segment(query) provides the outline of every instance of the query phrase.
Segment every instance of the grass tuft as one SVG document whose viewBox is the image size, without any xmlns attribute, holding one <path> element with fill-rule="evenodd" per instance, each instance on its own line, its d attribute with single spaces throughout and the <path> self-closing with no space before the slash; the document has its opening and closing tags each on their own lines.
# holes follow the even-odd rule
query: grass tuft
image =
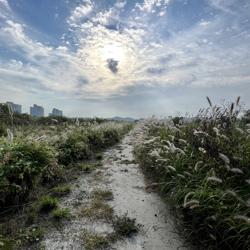
<svg viewBox="0 0 250 250">
<path fill-rule="evenodd" d="M 46 196 L 41 197 L 40 201 L 39 202 L 39 211 L 42 212 L 48 212 L 52 210 L 58 206 L 58 202 L 57 199 L 51 196 L 48 195 Z"/>
<path fill-rule="evenodd" d="M 84 162 L 80 163 L 77 165 L 78 169 L 86 173 L 90 173 L 97 168 L 97 164 L 95 163 L 89 163 Z"/>
<path fill-rule="evenodd" d="M 106 219 L 108 220 L 112 218 L 114 210 L 113 209 L 110 205 L 103 202 L 102 200 L 98 199 L 94 199 L 89 206 L 81 210 L 81 215 L 91 218 L 96 219 Z"/>
<path fill-rule="evenodd" d="M 66 195 L 70 193 L 71 189 L 70 185 L 60 185 L 62 186 L 58 186 L 52 189 L 52 195 L 55 196 L 59 197 L 62 196 Z"/>
<path fill-rule="evenodd" d="M 83 244 L 84 242 L 84 248 L 87 250 L 104 249 L 109 247 L 110 243 L 109 237 L 107 237 L 107 236 L 95 233 L 93 233 L 87 230 L 84 230 L 82 234 Z"/>
<path fill-rule="evenodd" d="M 53 218 L 54 218 L 58 220 L 65 218 L 70 218 L 71 216 L 69 208 L 58 208 L 54 210 L 53 210 L 52 214 Z"/>
<path fill-rule="evenodd" d="M 113 195 L 112 191 L 108 190 L 105 190 L 97 189 L 91 192 L 91 197 L 92 197 L 96 200 L 102 200 L 109 201 L 113 199 Z"/>
<path fill-rule="evenodd" d="M 249 222 L 250 214 L 249 206 L 250 194 L 249 190 L 250 168 L 250 142 L 249 132 L 244 119 L 238 117 L 241 109 L 238 98 L 235 103 L 219 107 L 214 105 L 208 97 L 209 108 L 201 110 L 198 115 L 187 121 L 183 118 L 165 121 L 153 119 L 146 123 L 141 131 L 143 140 L 140 140 L 135 150 L 135 155 L 145 174 L 157 183 L 162 194 L 173 204 L 181 218 L 189 239 L 193 240 L 194 244 L 200 243 L 203 249 L 232 249 L 236 250 L 247 249 L 250 244 L 250 226 Z"/>
<path fill-rule="evenodd" d="M 139 230 L 139 225 L 136 224 L 136 219 L 132 219 L 127 216 L 127 214 L 126 214 L 122 216 L 121 217 L 117 216 L 112 219 L 112 224 L 115 232 L 117 236 L 124 237 L 129 237 L 134 234 L 138 232 Z"/>
</svg>

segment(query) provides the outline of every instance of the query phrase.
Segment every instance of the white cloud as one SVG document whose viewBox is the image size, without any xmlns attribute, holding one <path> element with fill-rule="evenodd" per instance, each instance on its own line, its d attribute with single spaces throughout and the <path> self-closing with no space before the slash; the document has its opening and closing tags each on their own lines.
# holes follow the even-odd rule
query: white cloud
<svg viewBox="0 0 250 250">
<path fill-rule="evenodd" d="M 136 6 L 138 8 L 142 11 L 145 12 L 153 12 L 153 13 L 155 12 L 155 8 L 164 7 L 168 5 L 171 0 L 143 0 L 145 1 L 141 4 L 137 3 Z"/>
<path fill-rule="evenodd" d="M 85 0 L 82 4 L 76 7 L 72 12 L 69 18 L 68 19 L 68 23 L 72 26 L 77 26 L 82 20 L 87 18 L 91 13 L 93 10 L 93 5 L 91 1 L 89 0 Z"/>
<path fill-rule="evenodd" d="M 2 5 L 4 7 L 9 9 L 9 5 L 7 0 L 0 0 L 0 5 Z"/>
<path fill-rule="evenodd" d="M 111 25 L 116 24 L 116 23 L 119 19 L 119 13 L 116 9 L 112 8 L 107 11 L 103 12 L 99 12 L 92 20 L 94 20 L 92 21 L 98 23 L 102 25 L 107 26 Z"/>
<path fill-rule="evenodd" d="M 113 95 L 125 95 L 131 87 L 146 86 L 156 87 L 161 86 L 186 86 L 205 87 L 224 85 L 244 84 L 249 80 L 250 74 L 248 69 L 250 65 L 249 46 L 250 39 L 249 34 L 242 31 L 239 16 L 232 21 L 234 26 L 227 31 L 229 24 L 226 14 L 220 15 L 212 20 L 202 20 L 183 32 L 174 34 L 170 38 L 164 39 L 159 36 L 157 24 L 152 27 L 141 11 L 151 11 L 155 8 L 167 5 L 169 1 L 154 0 L 156 1 L 146 1 L 139 7 L 140 11 L 134 13 L 121 30 L 108 26 L 120 23 L 120 9 L 114 7 L 97 13 L 89 16 L 88 20 L 83 20 L 87 12 L 76 10 L 79 6 L 73 11 L 68 19 L 72 21 L 70 25 L 77 23 L 76 28 L 71 31 L 70 35 L 75 44 L 74 52 L 68 47 L 61 45 L 52 47 L 36 41 L 27 35 L 25 26 L 13 20 L 7 20 L 0 29 L 0 41 L 8 50 L 16 53 L 23 61 L 14 58 L 8 62 L 0 61 L 0 74 L 2 78 L 0 85 L 4 83 L 5 79 L 15 79 L 15 84 L 27 84 L 27 89 L 34 88 L 39 88 L 81 98 L 92 98 L 109 97 Z M 108 59 L 117 60 L 117 74 L 112 73 L 107 66 Z M 84 6 L 93 6 L 89 0 Z M 65 40 L 65 44 L 72 42 Z"/>
<path fill-rule="evenodd" d="M 0 0 L 0 20 L 8 17 L 10 13 L 10 7 L 7 0 Z"/>
<path fill-rule="evenodd" d="M 238 15 L 243 12 L 245 12 L 247 6 L 248 8 L 249 6 L 250 2 L 246 0 L 246 1 L 244 0 L 240 2 L 238 1 L 240 0 L 209 0 L 209 3 L 215 8 L 229 14 Z"/>
<path fill-rule="evenodd" d="M 24 25 L 18 23 L 11 20 L 7 20 L 5 26 L 1 28 L 0 29 L 0 38 L 2 43 L 6 46 L 17 50 L 17 53 L 26 53 L 27 57 L 32 60 L 36 55 L 43 56 L 48 56 L 49 51 L 53 48 L 51 48 L 47 46 L 45 46 L 39 42 L 32 41 L 29 37 L 25 35 L 24 30 Z"/>
<path fill-rule="evenodd" d="M 119 9 L 120 9 L 124 8 L 127 2 L 122 0 L 117 0 L 117 1 L 114 6 Z"/>
</svg>

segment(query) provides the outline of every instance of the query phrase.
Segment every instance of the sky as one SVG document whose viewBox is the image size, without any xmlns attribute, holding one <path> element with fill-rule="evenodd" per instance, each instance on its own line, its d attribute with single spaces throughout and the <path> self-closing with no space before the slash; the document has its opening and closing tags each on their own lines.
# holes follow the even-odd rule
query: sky
<svg viewBox="0 0 250 250">
<path fill-rule="evenodd" d="M 23 111 L 28 112 L 30 106 L 35 103 L 44 107 L 47 114 L 54 108 L 62 109 L 67 116 L 108 117 L 116 116 L 145 117 L 153 115 L 163 116 L 185 114 L 196 114 L 201 107 L 206 107 L 206 96 L 210 97 L 212 102 L 233 101 L 240 95 L 245 108 L 250 108 L 250 0 L 244 0 L 50 0 L 0 0 L 0 102 L 12 101 L 23 105 Z"/>
</svg>

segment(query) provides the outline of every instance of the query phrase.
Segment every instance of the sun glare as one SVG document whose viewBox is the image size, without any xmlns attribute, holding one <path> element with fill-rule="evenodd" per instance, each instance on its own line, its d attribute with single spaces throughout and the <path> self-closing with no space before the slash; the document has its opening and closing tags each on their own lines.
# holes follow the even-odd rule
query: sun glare
<svg viewBox="0 0 250 250">
<path fill-rule="evenodd" d="M 117 61 L 122 61 L 125 57 L 125 52 L 123 47 L 122 46 L 122 45 L 114 43 L 109 43 L 104 45 L 101 51 L 102 56 L 104 60 L 111 59 L 113 59 Z"/>
</svg>

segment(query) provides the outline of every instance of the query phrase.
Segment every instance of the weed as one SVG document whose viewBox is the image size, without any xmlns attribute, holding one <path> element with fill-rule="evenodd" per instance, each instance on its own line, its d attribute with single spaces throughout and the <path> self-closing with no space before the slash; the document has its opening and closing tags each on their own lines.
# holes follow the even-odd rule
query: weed
<svg viewBox="0 0 250 250">
<path fill-rule="evenodd" d="M 99 152 L 98 154 L 97 152 L 95 156 L 96 160 L 101 161 L 103 158 L 103 153 Z"/>
<path fill-rule="evenodd" d="M 62 196 L 66 195 L 70 193 L 71 189 L 70 185 L 60 185 L 62 186 L 58 186 L 52 189 L 51 192 L 52 190 L 52 195 L 55 196 L 59 197 Z"/>
<path fill-rule="evenodd" d="M 91 218 L 96 219 L 111 219 L 113 215 L 113 208 L 109 205 L 105 203 L 100 199 L 94 199 L 89 206 L 83 209 L 82 208 L 81 215 Z"/>
<path fill-rule="evenodd" d="M 84 242 L 84 248 L 87 250 L 104 249 L 108 247 L 109 247 L 110 243 L 109 239 L 107 236 L 95 233 L 89 232 L 88 230 L 84 230 L 82 234 L 83 244 Z"/>
<path fill-rule="evenodd" d="M 239 128 L 240 122 L 238 116 L 240 111 L 239 100 L 228 106 L 220 107 L 214 106 L 208 97 L 209 109 L 201 110 L 198 115 L 188 122 L 164 121 L 150 120 L 144 127 L 142 140 L 138 142 L 135 152 L 136 157 L 146 175 L 157 183 L 162 193 L 175 207 L 182 214 L 183 222 L 189 237 L 193 239 L 195 243 L 199 242 L 205 249 L 246 249 L 250 244 L 249 204 L 246 203 L 250 198 L 248 179 L 250 178 L 250 144 L 248 132 L 244 127 Z"/>
<path fill-rule="evenodd" d="M 44 236 L 44 232 L 42 228 L 35 226 L 31 226 L 33 227 L 26 228 L 25 230 L 21 230 L 19 237 L 20 241 L 21 239 L 22 244 L 27 243 L 34 243 L 40 241 Z"/>
<path fill-rule="evenodd" d="M 70 215 L 70 210 L 67 208 L 58 208 L 54 210 L 53 210 L 52 214 L 53 218 L 54 218 L 58 220 L 65 218 L 70 218 L 71 214 Z"/>
<path fill-rule="evenodd" d="M 96 169 L 97 166 L 96 163 L 86 163 L 85 162 L 77 164 L 78 169 L 86 173 L 89 173 Z"/>
<path fill-rule="evenodd" d="M 58 202 L 57 199 L 51 196 L 47 195 L 48 196 L 44 196 L 40 199 L 39 204 L 39 211 L 44 212 L 48 212 L 57 207 L 58 206 Z"/>
<path fill-rule="evenodd" d="M 93 190 L 91 193 L 91 196 L 95 199 L 99 200 L 103 200 L 108 201 L 113 199 L 113 195 L 112 191 L 108 190 L 95 189 L 97 190 Z"/>
<path fill-rule="evenodd" d="M 132 219 L 127 216 L 127 214 L 124 215 L 120 217 L 119 216 L 115 216 L 112 220 L 112 224 L 115 232 L 118 237 L 129 237 L 134 234 L 138 232 L 139 228 L 139 225 L 136 225 L 135 221 L 137 220 L 133 219 Z"/>
</svg>

